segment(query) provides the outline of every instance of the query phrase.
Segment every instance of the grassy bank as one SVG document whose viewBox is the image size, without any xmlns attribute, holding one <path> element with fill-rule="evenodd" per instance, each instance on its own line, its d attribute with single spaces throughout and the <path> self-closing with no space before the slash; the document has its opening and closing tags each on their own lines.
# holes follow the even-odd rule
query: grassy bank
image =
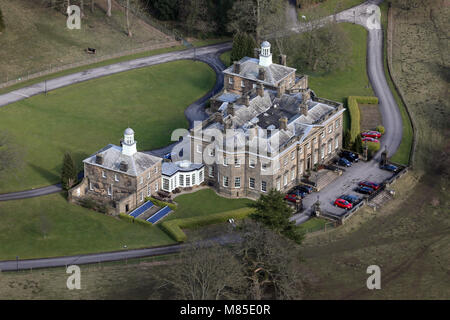
<svg viewBox="0 0 450 320">
<path fill-rule="evenodd" d="M 187 121 L 184 115 L 185 108 L 212 88 L 215 82 L 215 74 L 211 68 L 204 63 L 189 61 L 178 61 L 125 72 L 80 83 L 49 92 L 47 95 L 38 95 L 0 108 L 0 127 L 10 133 L 23 150 L 25 162 L 25 168 L 16 174 L 0 181 L 0 193 L 22 190 L 48 185 L 59 181 L 61 161 L 65 151 L 71 151 L 80 170 L 82 159 L 110 143 L 118 144 L 125 128 L 130 125 L 135 130 L 139 150 L 149 150 L 164 146 L 170 142 L 170 134 L 174 129 L 187 127 Z"/>
<path fill-rule="evenodd" d="M 66 255 L 71 255 L 110 251 L 124 250 L 125 244 L 128 249 L 170 244 L 174 243 L 171 238 L 158 227 L 133 224 L 74 205 L 68 203 L 61 193 L 23 200 L 0 202 L 0 218 L 2 222 L 0 226 L 0 260 L 14 260 L 17 256 L 21 259 L 39 258 Z"/>
</svg>

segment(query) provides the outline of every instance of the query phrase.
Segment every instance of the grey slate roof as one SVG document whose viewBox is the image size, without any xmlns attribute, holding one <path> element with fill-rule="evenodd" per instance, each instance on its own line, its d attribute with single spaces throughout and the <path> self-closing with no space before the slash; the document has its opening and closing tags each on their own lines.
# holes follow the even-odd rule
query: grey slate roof
<svg viewBox="0 0 450 320">
<path fill-rule="evenodd" d="M 181 172 L 188 172 L 200 169 L 205 165 L 201 164 L 191 163 L 186 167 L 181 166 L 182 161 L 181 161 L 173 163 L 174 162 L 163 162 L 162 165 L 162 175 L 170 177 L 171 176 L 180 171 Z"/>
<path fill-rule="evenodd" d="M 256 81 L 261 82 L 266 85 L 272 86 L 276 86 L 278 82 L 285 78 L 292 73 L 296 73 L 296 69 L 289 67 L 273 63 L 267 67 L 259 65 L 259 59 L 254 58 L 244 57 L 239 61 L 240 65 L 240 73 L 238 74 L 234 73 L 234 64 L 222 72 L 226 74 L 237 75 L 241 77 L 249 79 Z M 265 81 L 258 80 L 259 69 L 264 67 L 266 76 L 265 77 Z"/>
<path fill-rule="evenodd" d="M 155 164 L 162 161 L 162 158 L 140 152 L 135 153 L 133 156 L 130 156 L 122 154 L 122 147 L 110 144 L 96 153 L 82 161 L 86 163 L 97 166 L 107 169 L 116 171 L 134 176 L 138 176 L 140 175 Z M 96 163 L 96 154 L 103 154 L 103 164 L 101 165 Z M 128 169 L 126 172 L 119 170 L 120 164 L 123 161 L 128 164 Z"/>
</svg>

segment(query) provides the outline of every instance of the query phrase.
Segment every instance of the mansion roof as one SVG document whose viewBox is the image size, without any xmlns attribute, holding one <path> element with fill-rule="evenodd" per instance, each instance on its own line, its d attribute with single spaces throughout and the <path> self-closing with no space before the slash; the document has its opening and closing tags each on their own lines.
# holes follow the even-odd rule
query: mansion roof
<svg viewBox="0 0 450 320">
<path fill-rule="evenodd" d="M 235 74 L 234 69 L 234 65 L 232 65 L 223 71 L 224 74 L 237 75 L 241 77 L 260 82 L 266 85 L 275 87 L 278 83 L 289 75 L 296 72 L 296 69 L 282 65 L 273 63 L 268 66 L 261 66 L 258 59 L 254 58 L 244 57 L 238 62 L 240 65 L 240 72 Z M 258 79 L 259 69 L 265 69 L 265 81 Z"/>
<path fill-rule="evenodd" d="M 180 172 L 189 172 L 194 171 L 200 169 L 204 166 L 203 164 L 193 163 L 192 163 L 188 161 L 179 161 L 174 163 L 172 162 L 163 162 L 161 172 L 162 170 L 162 175 L 167 176 L 173 176 L 175 173 Z"/>
<path fill-rule="evenodd" d="M 110 144 L 96 153 L 82 161 L 88 164 L 123 173 L 134 176 L 138 176 L 145 172 L 149 168 L 155 164 L 162 161 L 162 159 L 158 157 L 140 152 L 137 152 L 131 156 L 122 153 L 122 147 Z M 102 164 L 96 163 L 96 155 L 103 155 L 103 160 Z M 120 170 L 120 166 L 123 162 L 127 164 L 127 171 Z"/>
</svg>

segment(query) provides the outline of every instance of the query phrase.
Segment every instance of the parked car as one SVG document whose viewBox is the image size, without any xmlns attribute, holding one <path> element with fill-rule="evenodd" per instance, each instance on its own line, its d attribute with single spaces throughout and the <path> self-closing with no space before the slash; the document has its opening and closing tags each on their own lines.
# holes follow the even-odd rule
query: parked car
<svg viewBox="0 0 450 320">
<path fill-rule="evenodd" d="M 300 198 L 302 197 L 298 197 L 294 194 L 286 194 L 284 198 L 286 200 L 290 202 L 296 203 L 298 198 L 302 199 Z"/>
<path fill-rule="evenodd" d="M 341 157 L 338 161 L 337 164 L 341 166 L 349 167 L 353 164 L 350 161 L 345 158 Z"/>
<path fill-rule="evenodd" d="M 390 164 L 387 164 L 380 166 L 381 169 L 390 171 L 395 172 L 399 171 L 398 170 L 398 167 L 394 165 Z"/>
<path fill-rule="evenodd" d="M 287 193 L 288 195 L 292 194 L 296 196 L 298 196 L 302 198 L 304 198 L 307 194 L 308 193 L 302 190 L 294 189 L 296 190 L 292 190 Z"/>
<path fill-rule="evenodd" d="M 377 131 L 365 131 L 367 132 L 362 132 L 361 135 L 363 137 L 380 138 L 381 138 L 381 133 Z"/>
<path fill-rule="evenodd" d="M 360 186 L 355 189 L 356 192 L 364 194 L 368 194 L 368 195 L 372 194 L 375 190 L 369 187 L 361 186 Z"/>
<path fill-rule="evenodd" d="M 375 139 L 376 138 L 367 137 L 363 137 L 362 140 L 364 142 L 370 142 L 379 143 L 379 140 Z"/>
<path fill-rule="evenodd" d="M 165 159 L 171 160 L 171 153 L 170 152 L 166 154 L 162 157 Z"/>
<path fill-rule="evenodd" d="M 290 190 L 293 191 L 298 190 L 308 193 L 308 194 L 313 192 L 313 187 L 308 185 L 299 185 L 294 187 Z"/>
<path fill-rule="evenodd" d="M 341 195 L 339 198 L 343 199 L 349 202 L 353 205 L 354 205 L 358 204 L 361 200 L 362 199 L 355 195 Z"/>
<path fill-rule="evenodd" d="M 370 181 L 360 181 L 358 185 L 361 186 L 369 187 L 375 190 L 378 190 L 380 188 L 380 184 L 375 183 Z"/>
<path fill-rule="evenodd" d="M 350 151 L 342 151 L 341 153 L 341 157 L 343 157 L 352 162 L 358 162 L 359 158 L 359 155 Z"/>
<path fill-rule="evenodd" d="M 351 209 L 352 208 L 352 204 L 348 201 L 340 198 L 337 198 L 334 203 L 335 206 L 347 209 Z"/>
</svg>

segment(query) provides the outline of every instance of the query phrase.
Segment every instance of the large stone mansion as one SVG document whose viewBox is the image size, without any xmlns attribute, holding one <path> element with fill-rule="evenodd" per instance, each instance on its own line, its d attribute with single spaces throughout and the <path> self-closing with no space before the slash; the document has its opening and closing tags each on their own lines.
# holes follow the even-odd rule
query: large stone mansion
<svg viewBox="0 0 450 320">
<path fill-rule="evenodd" d="M 280 64 L 273 63 L 269 42 L 263 42 L 259 54 L 259 59 L 245 57 L 224 71 L 225 84 L 223 90 L 211 99 L 212 116 L 200 123 L 196 123 L 188 136 L 189 144 L 186 160 L 170 162 L 144 152 L 138 152 L 133 129 L 127 128 L 119 146 L 110 144 L 84 160 L 84 177 L 81 183 L 69 191 L 69 200 L 75 202 L 88 198 L 107 206 L 110 214 L 127 213 L 144 204 L 146 196 L 155 196 L 159 189 L 170 193 L 176 189 L 191 188 L 207 182 L 221 195 L 234 198 L 243 197 L 255 198 L 273 188 L 284 192 L 299 183 L 315 166 L 331 160 L 342 146 L 342 130 L 344 109 L 341 103 L 318 98 L 308 86 L 308 76 L 296 74 L 296 69 L 286 66 L 286 56 L 280 56 Z"/>
<path fill-rule="evenodd" d="M 273 188 L 282 191 L 286 191 L 298 183 L 314 166 L 331 160 L 342 146 L 342 129 L 344 108 L 341 103 L 318 98 L 308 86 L 308 78 L 304 75 L 296 75 L 296 69 L 286 66 L 286 56 L 280 56 L 280 64 L 273 64 L 269 42 L 263 42 L 260 50 L 259 59 L 246 57 L 236 62 L 224 71 L 224 90 L 211 99 L 211 108 L 214 113 L 208 119 L 197 125 L 190 131 L 191 147 L 191 162 L 201 162 L 205 164 L 205 178 L 220 194 L 230 197 L 248 197 L 255 198 Z"/>
</svg>

